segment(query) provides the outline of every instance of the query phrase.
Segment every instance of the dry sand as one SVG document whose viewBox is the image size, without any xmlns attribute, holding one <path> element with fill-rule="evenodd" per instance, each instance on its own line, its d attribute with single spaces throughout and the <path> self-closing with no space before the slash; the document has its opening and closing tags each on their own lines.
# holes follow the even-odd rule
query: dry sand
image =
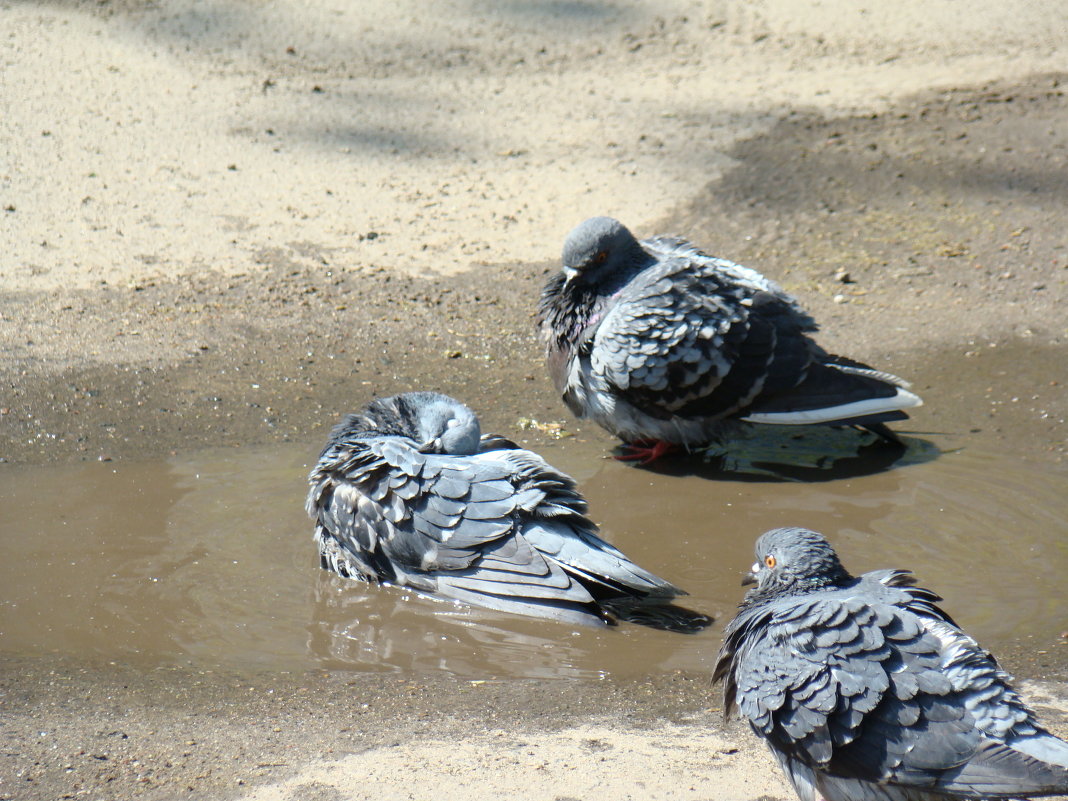
<svg viewBox="0 0 1068 801">
<path fill-rule="evenodd" d="M 831 115 L 879 112 L 916 91 L 1017 79 L 1067 68 L 1068 6 L 1056 0 L 1009 5 L 995 0 L 875 3 L 768 0 L 761 2 L 537 2 L 533 0 L 422 2 L 227 2 L 106 0 L 101 2 L 3 3 L 0 190 L 5 245 L 0 268 L 6 288 L 34 290 L 141 282 L 158 277 L 202 272 L 247 273 L 279 253 L 298 263 L 369 264 L 419 273 L 455 272 L 484 264 L 541 261 L 555 256 L 564 231 L 594 211 L 611 214 L 642 231 L 665 218 L 730 166 L 729 146 L 766 130 L 793 111 L 812 110 Z"/>
</svg>

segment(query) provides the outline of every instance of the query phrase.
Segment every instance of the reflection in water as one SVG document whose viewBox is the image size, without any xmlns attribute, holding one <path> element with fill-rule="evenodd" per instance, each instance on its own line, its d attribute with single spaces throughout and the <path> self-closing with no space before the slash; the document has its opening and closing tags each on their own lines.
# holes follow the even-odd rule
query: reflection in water
<svg viewBox="0 0 1068 801">
<path fill-rule="evenodd" d="M 1028 637 L 1047 644 L 1064 629 L 1064 575 L 1068 570 L 1068 474 L 1030 467 L 1007 454 L 964 451 L 938 455 L 910 441 L 902 469 L 852 473 L 832 481 L 711 481 L 692 472 L 669 476 L 601 458 L 596 446 L 570 441 L 545 451 L 550 460 L 577 477 L 605 536 L 641 564 L 690 591 L 685 605 L 715 615 L 720 622 L 698 635 L 680 635 L 633 626 L 578 630 L 567 625 L 454 606 L 399 590 L 348 582 L 320 570 L 303 502 L 310 445 L 206 453 L 160 462 L 0 468 L 0 651 L 24 654 L 62 653 L 162 664 L 294 670 L 313 668 L 400 671 L 445 671 L 467 677 L 582 677 L 637 674 L 676 669 L 708 672 L 719 642 L 720 628 L 743 595 L 739 582 L 759 533 L 779 525 L 803 525 L 826 533 L 853 573 L 883 567 L 911 567 L 923 583 L 946 597 L 946 609 L 992 650 Z"/>
<path fill-rule="evenodd" d="M 920 583 L 946 597 L 946 609 L 988 648 L 1029 636 L 1051 642 L 1064 630 L 1063 608 L 1068 596 L 1062 578 L 1068 568 L 1068 474 L 1032 469 L 1002 455 L 962 451 L 911 467 L 827 484 L 711 482 L 693 475 L 670 479 L 612 462 L 583 487 L 592 508 L 606 510 L 599 518 L 607 537 L 639 561 L 691 591 L 693 604 L 703 609 L 730 608 L 741 600 L 740 575 L 752 562 L 754 541 L 763 530 L 796 524 L 822 532 L 832 541 L 848 569 L 855 573 L 882 568 L 905 568 L 917 573 Z"/>
<path fill-rule="evenodd" d="M 696 453 L 691 457 L 667 458 L 643 467 L 665 475 L 697 475 L 714 480 L 781 481 L 823 482 L 857 477 L 935 460 L 941 453 L 932 442 L 915 437 L 901 436 L 901 445 L 891 443 L 873 434 L 849 428 L 821 426 L 751 426 L 720 448 L 712 447 Z"/>
<path fill-rule="evenodd" d="M 611 628 L 586 627 L 504 613 L 414 594 L 406 588 L 370 585 L 345 579 L 321 570 L 314 587 L 315 604 L 308 629 L 308 649 L 322 668 L 405 671 L 440 671 L 465 677 L 522 678 L 601 678 L 610 673 L 641 673 L 682 669 L 712 658 L 707 637 L 683 635 L 626 624 Z M 691 641 L 686 648 L 681 640 Z"/>
<path fill-rule="evenodd" d="M 595 638 L 591 632 L 578 631 L 559 623 L 521 618 L 416 595 L 405 588 L 380 587 L 347 580 L 321 570 L 315 583 L 315 604 L 309 629 L 309 650 L 324 667 L 425 672 L 440 671 L 464 676 L 495 675 L 553 678 L 603 677 L 605 671 L 582 665 L 585 650 Z"/>
</svg>

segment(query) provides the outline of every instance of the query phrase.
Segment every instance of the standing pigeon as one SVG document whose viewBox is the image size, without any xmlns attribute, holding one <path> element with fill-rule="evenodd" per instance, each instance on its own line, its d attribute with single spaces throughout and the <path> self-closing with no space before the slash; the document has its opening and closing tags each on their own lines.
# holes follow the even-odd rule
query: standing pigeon
<svg viewBox="0 0 1068 801">
<path fill-rule="evenodd" d="M 479 420 L 469 408 L 449 396 L 430 392 L 412 392 L 373 401 L 361 413 L 348 415 L 334 430 L 311 475 L 306 510 L 314 520 L 322 567 L 347 578 L 397 585 L 498 610 L 588 624 L 602 624 L 621 619 L 674 630 L 697 631 L 711 622 L 707 617 L 669 604 L 672 598 L 686 593 L 631 562 L 624 554 L 597 536 L 597 526 L 585 516 L 587 506 L 573 479 L 551 467 L 539 456 L 495 435 L 480 436 Z"/>
<path fill-rule="evenodd" d="M 723 438 L 735 421 L 789 425 L 812 424 L 859 425 L 894 443 L 898 439 L 883 423 L 908 418 L 902 410 L 923 403 L 901 379 L 858 362 L 824 352 L 809 336 L 818 326 L 782 288 L 751 269 L 705 254 L 684 240 L 660 236 L 639 242 L 624 225 L 608 217 L 594 217 L 580 224 L 567 237 L 562 254 L 563 268 L 543 289 L 538 317 L 552 377 L 566 404 L 578 417 L 590 417 L 629 445 L 630 455 L 621 458 L 649 461 L 674 448 L 701 446 Z"/>
<path fill-rule="evenodd" d="M 991 655 L 966 634 L 936 605 L 942 598 L 916 586 L 907 570 L 879 570 L 854 578 L 842 566 L 834 550 L 820 534 L 798 527 L 765 532 L 756 543 L 757 561 L 744 583 L 757 584 L 746 594 L 738 615 L 728 626 L 713 679 L 725 679 L 725 711 L 736 703 L 758 736 L 764 737 L 802 801 L 937 801 L 960 798 L 1021 798 L 1068 793 L 1068 744 L 1043 729 Z"/>
</svg>

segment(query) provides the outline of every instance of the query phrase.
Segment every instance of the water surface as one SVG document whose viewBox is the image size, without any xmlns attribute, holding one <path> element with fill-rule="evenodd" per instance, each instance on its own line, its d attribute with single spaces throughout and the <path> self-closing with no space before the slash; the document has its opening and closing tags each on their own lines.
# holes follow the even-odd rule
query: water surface
<svg viewBox="0 0 1068 801">
<path fill-rule="evenodd" d="M 318 449 L 314 443 L 208 452 L 157 461 L 2 467 L 0 482 L 0 651 L 21 655 L 57 653 L 146 664 L 281 670 L 443 671 L 467 677 L 595 677 L 677 669 L 707 671 L 712 665 L 722 629 L 741 597 L 740 575 L 752 561 L 752 542 L 764 529 L 799 524 L 827 533 L 852 571 L 905 566 L 945 597 L 947 609 L 988 647 L 1054 641 L 1066 627 L 1064 575 L 1068 574 L 1068 476 L 1024 464 L 1012 457 L 970 449 L 938 455 L 936 445 L 915 440 L 903 466 L 883 471 L 878 458 L 833 464 L 820 460 L 785 471 L 806 481 L 774 481 L 760 457 L 745 465 L 729 461 L 729 475 L 675 465 L 660 472 L 638 469 L 605 458 L 601 448 L 571 440 L 541 449 L 548 459 L 577 478 L 605 535 L 639 563 L 690 591 L 686 605 L 717 615 L 717 625 L 696 636 L 673 634 L 626 625 L 601 631 L 454 606 L 393 588 L 367 587 L 320 571 L 303 504 L 308 460 Z"/>
</svg>

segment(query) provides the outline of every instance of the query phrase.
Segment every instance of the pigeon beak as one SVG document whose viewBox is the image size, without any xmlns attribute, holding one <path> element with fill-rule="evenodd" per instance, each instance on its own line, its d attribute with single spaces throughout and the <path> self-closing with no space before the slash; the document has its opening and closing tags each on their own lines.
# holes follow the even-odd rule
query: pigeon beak
<svg viewBox="0 0 1068 801">
<path fill-rule="evenodd" d="M 571 281 L 578 275 L 579 271 L 566 265 L 562 267 L 562 272 L 565 278 L 565 283 Z"/>
<path fill-rule="evenodd" d="M 758 576 L 761 568 L 759 563 L 754 563 L 751 567 L 749 572 L 744 575 L 741 584 L 743 586 L 754 585 L 758 583 Z"/>
<path fill-rule="evenodd" d="M 429 440 L 420 446 L 417 450 L 421 453 L 436 453 L 441 451 L 441 442 L 440 438 L 436 438 Z"/>
</svg>

